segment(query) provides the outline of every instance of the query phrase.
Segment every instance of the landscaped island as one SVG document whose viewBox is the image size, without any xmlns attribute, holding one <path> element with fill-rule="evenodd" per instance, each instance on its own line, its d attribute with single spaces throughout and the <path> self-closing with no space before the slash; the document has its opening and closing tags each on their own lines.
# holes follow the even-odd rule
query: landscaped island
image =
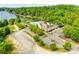
<svg viewBox="0 0 79 59">
<path fill-rule="evenodd" d="M 18 31 L 18 32 L 24 29 L 24 32 L 30 36 L 35 42 L 35 43 L 44 48 L 51 51 L 61 51 L 66 52 L 64 51 L 69 51 L 73 50 L 74 52 L 74 49 L 79 51 L 78 48 L 79 50 L 79 47 L 76 48 L 75 44 L 79 45 L 79 44 L 76 43 L 79 43 L 79 6 L 69 5 L 59 5 L 55 6 L 51 6 L 35 7 L 30 7 L 14 8 L 0 8 L 1 11 L 6 11 L 12 14 L 14 14 L 18 17 L 9 19 L 9 21 L 5 19 L 2 21 L 0 21 L 0 43 L 1 41 L 0 45 L 2 46 L 0 46 L 1 51 L 0 53 L 10 53 L 13 49 L 14 48 L 11 42 L 11 44 L 6 43 L 8 44 L 6 45 L 2 42 L 6 42 L 5 40 L 7 36 L 13 33 Z M 6 52 L 5 52 L 6 50 L 10 50 Z M 5 45 L 4 46 L 4 47 L 2 45 L 1 44 Z M 9 48 L 5 48 L 7 46 Z M 14 29 L 12 28 L 13 26 L 14 28 Z M 6 49 L 4 51 L 4 48 Z M 17 26 L 17 30 L 16 28 Z"/>
</svg>

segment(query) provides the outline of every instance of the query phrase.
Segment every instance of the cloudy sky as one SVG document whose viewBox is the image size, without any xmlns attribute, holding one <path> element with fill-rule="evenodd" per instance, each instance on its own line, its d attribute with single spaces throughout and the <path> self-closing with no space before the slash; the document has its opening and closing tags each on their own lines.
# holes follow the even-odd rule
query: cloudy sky
<svg viewBox="0 0 79 59">
<path fill-rule="evenodd" d="M 65 4 L 78 5 L 79 5 L 79 0 L 0 0 L 0 7 L 24 7 L 37 6 L 41 6 L 52 5 Z"/>
</svg>

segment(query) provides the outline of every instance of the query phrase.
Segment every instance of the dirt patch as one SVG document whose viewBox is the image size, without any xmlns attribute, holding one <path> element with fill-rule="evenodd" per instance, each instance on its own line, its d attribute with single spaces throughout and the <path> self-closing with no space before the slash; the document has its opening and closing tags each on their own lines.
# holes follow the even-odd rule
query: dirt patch
<svg viewBox="0 0 79 59">
<path fill-rule="evenodd" d="M 65 40 L 69 39 L 63 35 L 59 35 L 60 38 L 64 40 Z"/>
</svg>

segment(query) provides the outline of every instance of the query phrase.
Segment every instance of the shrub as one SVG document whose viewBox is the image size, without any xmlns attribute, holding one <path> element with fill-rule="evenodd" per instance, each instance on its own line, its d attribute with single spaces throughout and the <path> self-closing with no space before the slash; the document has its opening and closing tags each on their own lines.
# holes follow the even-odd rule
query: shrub
<svg viewBox="0 0 79 59">
<path fill-rule="evenodd" d="M 45 45 L 43 41 L 39 40 L 37 43 L 39 44 L 37 45 L 44 46 Z"/>
<path fill-rule="evenodd" d="M 20 23 L 22 21 L 18 18 L 16 18 L 15 21 L 16 23 Z"/>
<path fill-rule="evenodd" d="M 44 33 L 38 26 L 34 25 L 30 25 L 29 27 L 31 30 L 32 31 L 38 35 L 40 36 L 44 35 Z"/>
<path fill-rule="evenodd" d="M 37 35 L 33 37 L 35 41 L 36 41 L 38 45 L 43 46 L 45 45 L 43 41 L 41 41 Z"/>
<path fill-rule="evenodd" d="M 57 50 L 57 47 L 55 43 L 51 44 L 50 45 L 51 50 L 55 50 L 53 51 Z"/>
<path fill-rule="evenodd" d="M 37 35 L 33 37 L 37 43 L 39 41 L 39 37 Z"/>
<path fill-rule="evenodd" d="M 63 46 L 65 50 L 69 51 L 70 49 L 71 51 L 72 46 L 70 42 L 65 42 Z"/>
<path fill-rule="evenodd" d="M 25 24 L 23 23 L 17 23 L 16 25 L 21 29 L 25 28 Z"/>
<path fill-rule="evenodd" d="M 6 43 L 3 48 L 4 52 L 4 54 L 8 54 L 12 52 L 14 48 L 13 45 L 14 44 L 10 44 Z"/>
<path fill-rule="evenodd" d="M 8 44 L 8 43 L 4 41 L 0 43 L 0 54 L 7 54 L 12 53 L 13 49 L 14 49 L 13 44 Z"/>
<path fill-rule="evenodd" d="M 4 19 L 3 22 L 3 26 L 7 26 L 8 24 L 8 23 L 7 19 Z"/>
<path fill-rule="evenodd" d="M 63 32 L 65 36 L 70 38 L 75 41 L 79 42 L 79 28 L 77 27 L 76 27 L 69 25 L 65 25 L 63 29 Z"/>
<path fill-rule="evenodd" d="M 70 25 L 65 25 L 63 29 L 63 32 L 66 37 L 71 37 L 71 35 L 73 32 L 73 27 Z"/>
<path fill-rule="evenodd" d="M 10 19 L 9 22 L 10 25 L 13 25 L 15 21 L 15 19 Z"/>
<path fill-rule="evenodd" d="M 4 29 L 4 33 L 5 37 L 6 35 L 10 34 L 10 28 L 9 27 L 5 27 Z"/>
</svg>

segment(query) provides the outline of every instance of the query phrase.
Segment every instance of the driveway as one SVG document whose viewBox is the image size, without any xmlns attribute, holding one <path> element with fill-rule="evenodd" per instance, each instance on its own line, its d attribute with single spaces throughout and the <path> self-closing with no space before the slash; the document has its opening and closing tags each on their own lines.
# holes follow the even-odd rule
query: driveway
<svg viewBox="0 0 79 59">
<path fill-rule="evenodd" d="M 14 42 L 16 49 L 17 47 L 17 52 L 15 53 L 20 54 L 45 54 L 52 53 L 52 52 L 45 49 L 37 45 L 33 40 L 33 38 L 23 31 L 27 31 L 26 27 L 25 29 L 19 31 L 11 34 L 10 36 L 13 40 L 13 44 Z M 33 34 L 33 33 L 32 32 L 32 34 Z"/>
<path fill-rule="evenodd" d="M 53 41 L 56 43 L 58 47 L 62 48 L 63 47 L 63 43 L 64 43 L 59 36 L 61 33 L 61 29 L 59 28 L 54 30 L 53 30 L 51 34 L 49 34 L 47 33 L 45 38 L 41 38 L 41 39 L 46 45 L 50 45 Z"/>
<path fill-rule="evenodd" d="M 64 43 L 66 40 L 63 40 L 63 39 L 58 36 L 63 35 L 62 28 L 58 28 L 54 30 L 50 33 L 52 34 L 46 34 L 48 35 L 44 38 L 41 38 L 41 39 L 46 45 L 50 45 L 52 42 L 53 41 L 56 43 L 59 48 L 62 48 Z M 79 46 L 74 43 L 72 43 L 72 50 L 68 52 L 65 52 L 66 53 L 71 53 L 69 54 L 73 53 L 75 54 L 79 53 Z M 72 40 L 68 40 L 67 38 L 67 42 L 68 41 L 72 42 Z M 63 53 L 64 53 L 64 52 L 63 52 Z"/>
<path fill-rule="evenodd" d="M 27 36 L 25 32 L 22 31 L 24 30 L 16 32 L 12 34 L 11 35 L 11 36 L 14 40 L 16 43 L 15 42 L 17 49 L 18 47 L 17 53 L 24 53 L 22 54 L 27 53 L 34 53 L 34 49 L 35 45 L 34 43 L 28 35 Z"/>
<path fill-rule="evenodd" d="M 33 38 L 23 31 L 27 31 L 30 32 L 33 36 L 33 33 L 29 30 L 26 28 L 22 30 L 21 30 L 10 35 L 12 37 L 15 44 L 17 48 L 17 53 L 20 54 L 36 54 L 34 53 L 39 54 L 43 54 L 41 53 L 46 54 L 52 53 L 54 54 L 58 54 L 61 53 L 56 51 L 56 52 L 49 51 L 39 46 L 34 42 Z M 51 34 L 47 34 L 47 37 L 43 38 L 40 39 L 44 42 L 44 43 L 48 45 L 51 44 L 51 41 L 55 41 L 58 47 L 63 47 L 63 44 L 65 40 L 62 39 L 58 36 L 64 33 L 62 33 L 62 28 L 57 28 L 59 29 L 55 29 L 54 32 L 53 30 Z M 72 50 L 68 52 L 62 52 L 65 53 L 69 53 L 67 54 L 75 53 L 73 54 L 79 53 L 79 46 L 78 46 L 73 43 L 72 46 Z"/>
</svg>

